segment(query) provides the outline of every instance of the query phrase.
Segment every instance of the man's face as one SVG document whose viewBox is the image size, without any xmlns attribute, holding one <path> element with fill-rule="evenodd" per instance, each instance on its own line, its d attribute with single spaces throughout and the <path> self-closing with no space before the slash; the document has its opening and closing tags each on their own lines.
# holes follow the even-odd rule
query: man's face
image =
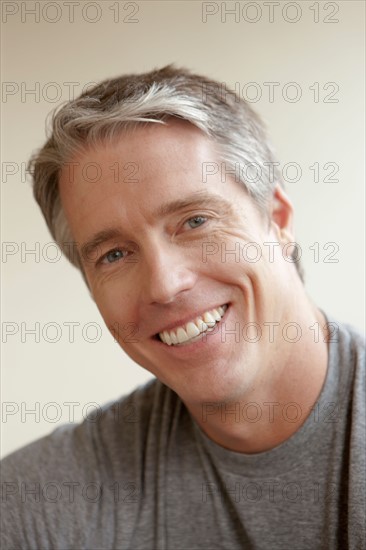
<svg viewBox="0 0 366 550">
<path fill-rule="evenodd" d="M 226 175 L 212 142 L 188 122 L 170 120 L 167 126 L 153 123 L 127 131 L 111 145 L 104 145 L 78 156 L 61 174 L 60 187 L 62 203 L 75 240 L 84 252 L 84 270 L 95 301 L 107 325 L 128 355 L 180 395 L 186 403 L 196 404 L 205 400 L 229 400 L 254 389 L 270 376 L 276 354 L 281 355 L 282 339 L 270 343 L 270 326 L 263 323 L 285 323 L 293 320 L 294 305 L 288 295 L 288 289 L 295 276 L 294 266 L 283 260 L 281 246 L 274 247 L 273 258 L 264 242 L 281 242 L 281 225 L 285 227 L 289 219 L 290 207 L 280 193 L 272 220 L 261 214 L 240 183 Z M 221 314 L 226 311 L 213 330 L 178 345 L 169 345 L 161 341 L 157 334 L 173 329 L 178 339 L 177 326 L 186 329 L 191 320 L 201 331 L 204 327 L 197 318 L 215 309 Z M 202 177 L 207 163 L 215 163 L 218 169 L 214 175 Z M 261 249 L 262 257 L 254 262 Z"/>
</svg>

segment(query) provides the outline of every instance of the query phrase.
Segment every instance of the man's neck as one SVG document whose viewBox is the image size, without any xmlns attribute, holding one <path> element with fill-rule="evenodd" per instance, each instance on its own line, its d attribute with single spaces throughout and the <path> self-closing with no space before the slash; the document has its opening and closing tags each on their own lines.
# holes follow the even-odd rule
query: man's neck
<svg viewBox="0 0 366 550">
<path fill-rule="evenodd" d="M 208 437 L 221 446 L 233 451 L 244 453 L 258 453 L 270 450 L 288 439 L 300 428 L 311 413 L 322 389 L 327 374 L 328 356 L 328 332 L 323 333 L 316 342 L 313 333 L 308 330 L 305 337 L 295 344 L 289 344 L 292 348 L 284 368 L 280 369 L 278 377 L 271 380 L 271 384 L 260 384 L 241 398 L 231 402 L 219 403 L 214 412 L 204 417 L 202 413 L 202 404 L 193 406 L 187 403 L 187 407 L 198 424 Z M 313 309 L 307 328 L 317 321 L 322 328 L 327 322 L 319 310 Z"/>
</svg>

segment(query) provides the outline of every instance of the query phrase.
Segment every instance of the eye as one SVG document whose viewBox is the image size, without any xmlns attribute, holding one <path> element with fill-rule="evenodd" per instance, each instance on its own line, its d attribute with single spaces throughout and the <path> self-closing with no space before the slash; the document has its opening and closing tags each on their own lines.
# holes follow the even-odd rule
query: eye
<svg viewBox="0 0 366 550">
<path fill-rule="evenodd" d="M 207 221 L 207 218 L 206 218 L 202 216 L 196 216 L 191 218 L 185 222 L 193 225 L 189 226 L 193 229 L 202 225 Z"/>
<path fill-rule="evenodd" d="M 117 262 L 124 258 L 126 254 L 122 249 L 113 249 L 105 254 L 100 260 L 101 265 L 102 264 L 108 264 Z"/>
</svg>

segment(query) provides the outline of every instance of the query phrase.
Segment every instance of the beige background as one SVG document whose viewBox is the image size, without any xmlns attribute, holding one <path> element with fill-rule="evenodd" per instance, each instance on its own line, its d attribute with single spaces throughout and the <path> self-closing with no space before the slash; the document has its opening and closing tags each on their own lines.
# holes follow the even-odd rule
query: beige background
<svg viewBox="0 0 366 550">
<path fill-rule="evenodd" d="M 363 213 L 364 191 L 364 103 L 364 5 L 363 1 L 323 2 L 280 2 L 271 21 L 267 2 L 240 2 L 237 17 L 221 12 L 221 2 L 177 1 L 105 2 L 79 2 L 70 21 L 70 10 L 64 2 L 40 2 L 39 23 L 27 10 L 34 9 L 35 2 L 2 2 L 2 71 L 3 89 L 2 112 L 2 238 L 8 251 L 13 247 L 14 255 L 2 256 L 3 287 L 2 320 L 3 326 L 2 373 L 3 420 L 2 425 L 2 451 L 3 455 L 53 430 L 56 425 L 82 418 L 93 404 L 102 404 L 130 391 L 152 376 L 125 356 L 107 332 L 78 272 L 63 259 L 52 263 L 55 251 L 23 173 L 22 168 L 33 150 L 43 144 L 46 115 L 59 103 L 81 92 L 84 84 L 127 72 L 141 72 L 173 62 L 203 73 L 253 96 L 256 89 L 262 92 L 262 97 L 253 105 L 266 121 L 282 166 L 292 161 L 301 167 L 302 177 L 298 182 L 288 183 L 287 189 L 295 204 L 297 240 L 302 244 L 308 292 L 322 309 L 338 319 L 362 328 L 364 319 L 364 230 Z M 322 249 L 329 241 L 338 244 L 337 263 L 324 263 L 325 257 L 332 249 Z M 285 86 L 293 81 L 302 94 L 298 102 L 283 99 L 282 91 L 292 97 L 296 88 Z M 339 165 L 338 182 L 323 181 L 333 167 L 326 162 Z M 276 82 L 274 101 L 269 100 L 266 82 Z M 25 330 L 33 327 L 39 322 L 39 342 Z M 319 242 L 320 261 L 316 264 L 311 246 Z M 320 165 L 320 182 L 314 181 L 314 162 Z M 206 9 L 217 11 L 203 22 L 202 11 Z M 70 323 L 77 323 L 73 342 L 69 336 Z M 39 246 L 38 257 L 23 252 Z M 100 340 L 90 343 L 99 335 L 90 323 L 100 326 Z M 234 2 L 226 2 L 228 8 L 236 7 Z M 318 85 L 319 98 L 313 96 Z M 25 93 L 33 88 L 36 94 Z M 17 332 L 7 336 L 9 329 Z"/>
</svg>

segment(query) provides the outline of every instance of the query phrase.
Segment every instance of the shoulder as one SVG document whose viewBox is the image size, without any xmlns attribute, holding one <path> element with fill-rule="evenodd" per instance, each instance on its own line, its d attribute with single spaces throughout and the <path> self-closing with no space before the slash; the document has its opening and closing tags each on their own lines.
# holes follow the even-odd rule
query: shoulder
<svg viewBox="0 0 366 550">
<path fill-rule="evenodd" d="M 348 394 L 351 401 L 359 409 L 365 410 L 366 382 L 365 369 L 366 371 L 365 352 L 365 335 L 359 330 L 353 326 L 347 323 L 343 323 L 328 317 L 328 325 L 331 331 L 329 341 L 331 361 L 337 366 L 337 370 L 340 387 L 340 392 L 346 395 Z"/>
<path fill-rule="evenodd" d="M 128 443 L 129 439 L 135 437 L 137 432 L 144 433 L 148 427 L 148 423 L 154 409 L 160 407 L 169 394 L 170 390 L 156 379 L 138 387 L 130 394 L 122 396 L 119 400 L 109 402 L 91 412 L 79 423 L 64 424 L 58 427 L 49 434 L 19 449 L 7 456 L 1 462 L 3 476 L 5 472 L 15 475 L 21 473 L 38 471 L 37 473 L 56 471 L 64 467 L 66 462 L 68 468 L 80 465 L 80 459 L 83 458 L 83 470 L 87 467 L 89 461 L 99 460 L 89 452 L 96 449 L 96 443 L 102 443 L 106 452 L 112 452 L 113 441 L 116 434 L 121 442 Z"/>
<path fill-rule="evenodd" d="M 128 482 L 138 485 L 146 440 L 153 440 L 158 427 L 162 409 L 170 410 L 178 396 L 158 380 L 154 379 L 117 401 L 110 402 L 89 414 L 81 423 L 62 425 L 46 436 L 10 454 L 1 461 L 2 517 L 3 547 L 61 547 L 72 540 L 76 542 L 79 531 L 77 525 L 88 525 L 91 531 L 96 511 L 108 510 L 108 518 L 113 509 L 113 496 L 108 489 L 118 482 L 122 486 Z M 67 524 L 65 530 L 59 528 L 59 517 L 64 517 Z M 103 493 L 103 499 L 95 499 L 98 492 Z"/>
<path fill-rule="evenodd" d="M 360 330 L 353 326 L 347 323 L 338 323 L 337 324 L 339 328 L 344 339 L 346 339 L 352 344 L 354 348 L 359 350 L 361 352 L 365 353 L 365 336 Z"/>
<path fill-rule="evenodd" d="M 336 397 L 338 410 L 342 411 L 343 422 L 337 418 L 337 428 L 343 439 L 343 447 L 348 446 L 351 465 L 359 464 L 357 468 L 353 467 L 349 478 L 355 478 L 355 485 L 362 480 L 356 476 L 358 470 L 365 470 L 365 451 L 366 393 L 365 337 L 359 330 L 349 324 L 328 319 L 328 323 L 335 329 L 333 335 L 330 339 L 330 360 L 334 383 L 337 389 Z"/>
<path fill-rule="evenodd" d="M 338 359 L 342 362 L 352 363 L 357 368 L 364 368 L 365 358 L 365 335 L 357 328 L 347 323 L 341 322 L 327 315 L 327 324 L 329 331 L 329 341 L 336 349 Z"/>
<path fill-rule="evenodd" d="M 365 359 L 366 354 L 365 335 L 361 333 L 358 329 L 349 324 L 345 323 L 333 322 L 336 330 L 334 334 L 334 338 L 337 344 L 337 351 L 340 368 L 346 369 L 349 371 L 353 386 L 357 388 L 361 387 L 365 390 L 365 374 L 366 364 Z"/>
</svg>

